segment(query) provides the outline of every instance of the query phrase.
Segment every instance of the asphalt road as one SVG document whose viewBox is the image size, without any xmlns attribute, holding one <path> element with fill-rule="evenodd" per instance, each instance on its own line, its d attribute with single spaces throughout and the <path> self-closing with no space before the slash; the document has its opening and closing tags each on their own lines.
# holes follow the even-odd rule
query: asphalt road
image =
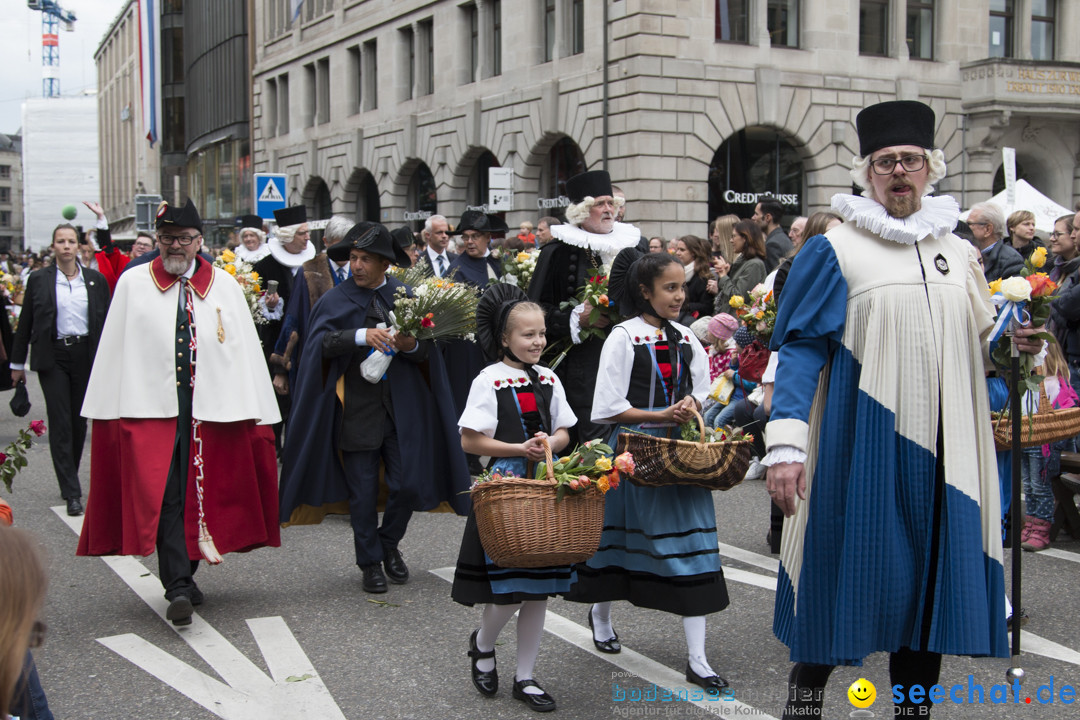
<svg viewBox="0 0 1080 720">
<path fill-rule="evenodd" d="M 446 572 L 454 563 L 465 519 L 447 515 L 417 514 L 401 549 L 413 575 L 409 583 L 377 597 L 362 592 L 347 517 L 330 517 L 322 525 L 285 529 L 282 548 L 228 556 L 222 566 L 201 568 L 196 577 L 207 598 L 191 628 L 177 632 L 157 614 L 164 610 L 155 557 L 116 560 L 75 557 L 76 535 L 64 516 L 44 437 L 30 452 L 30 463 L 6 498 L 14 507 L 16 524 L 34 533 L 47 553 L 51 585 L 43 618 L 49 626 L 45 645 L 34 653 L 51 706 L 58 719 L 145 720 L 231 718 L 526 718 L 532 714 L 509 695 L 514 666 L 514 626 L 509 624 L 497 648 L 503 687 L 495 699 L 482 698 L 469 682 L 468 635 L 478 624 L 479 610 L 451 602 Z M 535 675 L 559 703 L 559 716 L 575 718 L 721 716 L 780 717 L 789 665 L 787 651 L 771 633 L 775 558 L 765 544 L 769 505 L 763 482 L 750 482 L 715 496 L 720 540 L 732 605 L 709 619 L 707 649 L 713 667 L 731 682 L 734 699 L 691 703 L 663 693 L 665 687 L 684 692 L 685 647 L 681 623 L 676 617 L 617 603 L 613 618 L 626 650 L 618 656 L 601 656 L 590 647 L 584 606 L 553 599 Z M 1006 660 L 947 657 L 943 664 L 942 683 L 963 685 L 957 694 L 965 703 L 944 702 L 935 707 L 934 718 L 1076 718 L 1076 708 L 1061 701 L 1062 685 L 1080 686 L 1080 544 L 1063 535 L 1052 554 L 1024 554 L 1024 605 L 1031 617 L 1022 637 L 1043 654 L 1023 653 L 1026 677 L 1017 703 L 992 703 L 993 685 L 1005 683 Z M 845 695 L 849 684 L 864 676 L 878 687 L 878 699 L 870 709 L 878 717 L 891 716 L 886 655 L 875 655 L 861 668 L 838 668 L 827 690 L 825 718 L 847 718 L 854 709 Z M 5 410 L 0 421 L 0 445 L 6 445 L 25 424 Z M 32 420 L 44 416 L 44 405 L 36 377 L 31 376 Z M 1039 703 L 1037 690 L 1053 681 L 1054 703 Z M 967 704 L 970 685 L 984 689 L 983 704 Z M 84 493 L 89 489 L 89 449 L 82 471 Z"/>
</svg>

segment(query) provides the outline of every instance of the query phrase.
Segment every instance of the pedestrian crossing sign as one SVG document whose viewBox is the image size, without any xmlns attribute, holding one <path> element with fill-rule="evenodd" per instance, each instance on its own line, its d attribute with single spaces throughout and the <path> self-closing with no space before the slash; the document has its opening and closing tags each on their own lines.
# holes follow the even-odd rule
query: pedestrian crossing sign
<svg viewBox="0 0 1080 720">
<path fill-rule="evenodd" d="M 255 214 L 264 219 L 273 219 L 273 210 L 286 208 L 286 174 L 268 173 L 255 173 L 254 178 L 254 208 Z"/>
</svg>

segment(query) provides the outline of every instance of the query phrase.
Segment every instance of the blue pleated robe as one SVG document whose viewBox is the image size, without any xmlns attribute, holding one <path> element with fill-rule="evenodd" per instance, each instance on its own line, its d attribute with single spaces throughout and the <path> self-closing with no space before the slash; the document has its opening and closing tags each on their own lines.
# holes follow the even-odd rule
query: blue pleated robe
<svg viewBox="0 0 1080 720">
<path fill-rule="evenodd" d="M 774 617 L 774 632 L 790 649 L 793 662 L 857 665 L 870 653 L 908 648 L 949 654 L 1002 657 L 1007 655 L 998 481 L 984 372 L 992 310 L 985 281 L 972 246 L 953 235 L 927 236 L 914 245 L 885 240 L 849 222 L 809 240 L 792 265 L 772 338 L 780 354 L 767 439 L 769 447 L 792 446 L 806 451 L 807 498 L 785 522 Z"/>
</svg>

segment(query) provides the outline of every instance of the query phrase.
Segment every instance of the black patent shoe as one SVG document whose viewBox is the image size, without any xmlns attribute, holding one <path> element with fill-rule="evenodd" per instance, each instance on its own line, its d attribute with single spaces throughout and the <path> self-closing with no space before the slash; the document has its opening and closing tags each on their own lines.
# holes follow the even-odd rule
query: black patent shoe
<svg viewBox="0 0 1080 720">
<path fill-rule="evenodd" d="M 191 600 L 187 595 L 178 595 L 170 601 L 166 614 L 166 618 L 175 626 L 186 626 L 192 623 L 193 608 Z"/>
<path fill-rule="evenodd" d="M 514 698 L 524 702 L 529 709 L 538 712 L 548 712 L 556 710 L 557 706 L 555 700 L 545 692 L 538 694 L 531 694 L 524 691 L 525 687 L 534 687 L 543 689 L 531 678 L 518 681 L 515 677 L 512 694 Z"/>
<path fill-rule="evenodd" d="M 729 683 L 725 679 L 718 675 L 703 677 L 694 672 L 688 661 L 685 677 L 688 682 L 699 686 L 706 690 L 714 690 L 719 691 L 729 687 Z"/>
<path fill-rule="evenodd" d="M 612 654 L 616 654 L 621 652 L 621 645 L 616 632 L 612 638 L 602 641 L 598 640 L 595 635 L 595 631 L 593 628 L 593 621 L 590 607 L 588 613 L 588 622 L 594 644 L 597 650 L 603 653 Z"/>
<path fill-rule="evenodd" d="M 498 676 L 496 667 L 487 672 L 478 670 L 476 661 L 480 659 L 495 659 L 495 650 L 482 652 L 477 649 L 476 638 L 479 631 L 477 628 L 470 637 L 470 649 L 467 654 L 471 659 L 471 667 L 472 681 L 477 690 L 484 696 L 492 697 L 498 692 Z"/>
<path fill-rule="evenodd" d="M 66 509 L 67 515 L 73 517 L 83 515 L 84 509 L 80 498 L 71 498 L 66 500 Z"/>
<path fill-rule="evenodd" d="M 380 564 L 372 564 L 361 568 L 363 577 L 362 586 L 364 591 L 372 594 L 386 593 L 388 589 L 386 578 Z"/>
<path fill-rule="evenodd" d="M 409 570 L 404 562 L 400 552 L 396 547 L 385 551 L 383 563 L 383 568 L 387 577 L 392 583 L 399 584 L 403 584 L 407 582 L 409 578 Z"/>
</svg>

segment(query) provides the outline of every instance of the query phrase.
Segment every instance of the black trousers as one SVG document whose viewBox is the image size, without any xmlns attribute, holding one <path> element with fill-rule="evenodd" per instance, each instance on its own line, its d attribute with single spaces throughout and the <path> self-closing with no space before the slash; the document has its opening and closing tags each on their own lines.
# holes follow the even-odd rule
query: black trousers
<svg viewBox="0 0 1080 720">
<path fill-rule="evenodd" d="M 165 590 L 165 597 L 170 601 L 179 595 L 186 595 L 190 598 L 194 585 L 193 575 L 198 566 L 198 560 L 189 560 L 185 535 L 185 508 L 189 475 L 189 465 L 192 425 L 192 390 L 190 386 L 190 375 L 184 371 L 178 384 L 178 414 L 174 449 L 163 496 L 156 539 L 160 579 Z M 187 369 L 188 365 L 182 363 L 181 367 Z"/>
<path fill-rule="evenodd" d="M 80 414 L 88 383 L 91 366 L 88 343 L 84 341 L 67 347 L 59 342 L 54 344 L 55 365 L 47 370 L 38 371 L 39 380 L 45 399 L 48 423 L 48 437 L 52 461 L 62 497 L 66 500 L 82 497 L 78 473 L 87 431 L 87 422 Z"/>
<path fill-rule="evenodd" d="M 342 453 L 346 481 L 348 486 L 351 525 L 353 529 L 356 563 L 361 567 L 381 563 L 386 552 L 396 547 L 405 534 L 412 512 L 412 495 L 403 488 L 400 450 L 396 433 L 391 423 L 387 423 L 388 428 L 381 449 Z M 379 466 L 380 457 L 385 467 L 385 478 L 389 491 L 381 526 L 378 522 Z"/>
</svg>

